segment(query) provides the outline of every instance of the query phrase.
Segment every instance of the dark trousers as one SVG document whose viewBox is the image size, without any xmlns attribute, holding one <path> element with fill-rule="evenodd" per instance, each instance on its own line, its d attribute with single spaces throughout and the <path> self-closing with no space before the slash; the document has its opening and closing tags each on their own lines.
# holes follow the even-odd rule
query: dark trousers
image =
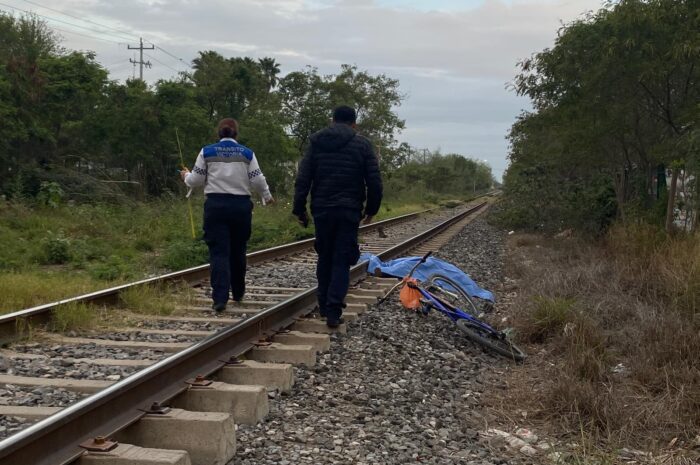
<svg viewBox="0 0 700 465">
<path fill-rule="evenodd" d="M 225 194 L 208 194 L 204 207 L 204 237 L 209 249 L 212 296 L 214 303 L 227 303 L 229 296 L 229 290 L 231 288 L 234 300 L 242 300 L 245 290 L 246 257 L 247 243 L 251 234 L 252 210 L 252 203 L 249 196 Z"/>
<path fill-rule="evenodd" d="M 347 209 L 338 208 L 319 211 L 314 211 L 314 220 L 316 233 L 315 248 L 318 255 L 317 269 L 318 291 L 317 295 L 320 313 L 330 319 L 340 318 L 349 286 L 349 268 L 356 263 L 360 255 L 358 243 L 358 229 L 361 216 L 360 212 Z"/>
</svg>

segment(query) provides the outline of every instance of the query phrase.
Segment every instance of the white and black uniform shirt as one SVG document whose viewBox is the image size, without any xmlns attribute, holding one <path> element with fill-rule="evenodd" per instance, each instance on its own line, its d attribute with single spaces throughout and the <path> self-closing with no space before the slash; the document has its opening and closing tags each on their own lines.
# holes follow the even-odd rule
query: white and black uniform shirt
<svg viewBox="0 0 700 465">
<path fill-rule="evenodd" d="M 256 191 L 266 203 L 272 198 L 269 188 L 253 151 L 230 138 L 223 138 L 217 143 L 206 146 L 199 152 L 194 168 L 185 178 L 186 185 L 193 188 L 204 185 L 204 194 L 220 194 L 251 195 L 251 189 Z"/>
</svg>

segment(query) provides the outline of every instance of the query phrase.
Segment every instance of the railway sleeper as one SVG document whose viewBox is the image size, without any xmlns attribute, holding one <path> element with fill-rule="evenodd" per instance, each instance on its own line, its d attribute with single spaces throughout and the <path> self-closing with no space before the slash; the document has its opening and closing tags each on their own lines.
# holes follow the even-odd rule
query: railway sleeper
<svg viewBox="0 0 700 465">
<path fill-rule="evenodd" d="M 310 345 L 317 353 L 326 351 L 330 349 L 330 336 L 326 334 L 304 332 L 292 330 L 292 331 L 281 332 L 272 336 L 272 341 L 287 345 Z"/>
<path fill-rule="evenodd" d="M 236 434 L 233 414 L 218 412 L 203 412 L 191 411 L 173 408 L 167 414 L 146 415 L 137 422 L 114 435 L 114 439 L 121 443 L 131 444 L 147 448 L 187 451 L 192 465 L 224 465 L 234 457 L 236 446 Z"/>
<path fill-rule="evenodd" d="M 78 460 L 77 465 L 192 465 L 189 453 L 184 450 L 176 450 L 145 448 L 129 444 L 118 444 L 115 449 L 105 452 L 89 452 L 84 455 Z"/>
<path fill-rule="evenodd" d="M 290 345 L 273 342 L 268 345 L 264 345 L 256 346 L 246 353 L 246 358 L 260 362 L 287 363 L 302 365 L 312 368 L 316 363 L 316 351 L 312 345 Z"/>
<path fill-rule="evenodd" d="M 223 367 L 215 374 L 214 379 L 231 384 L 250 384 L 263 385 L 269 390 L 276 390 L 287 393 L 291 392 L 294 382 L 294 370 L 292 364 L 282 363 L 265 363 L 253 360 L 242 360 L 238 363 L 234 364 L 229 364 Z"/>
<path fill-rule="evenodd" d="M 173 407 L 195 412 L 222 412 L 231 414 L 236 423 L 254 425 L 265 417 L 269 411 L 268 395 L 266 386 L 245 384 L 239 385 L 226 383 L 219 381 L 212 381 L 209 385 L 201 387 L 194 386 L 172 399 L 169 404 Z"/>
<path fill-rule="evenodd" d="M 338 333 L 343 334 L 347 333 L 347 328 L 345 322 L 336 328 L 331 328 L 327 326 L 325 321 L 317 318 L 299 318 L 295 323 L 290 326 L 291 330 L 304 332 L 328 334 Z"/>
<path fill-rule="evenodd" d="M 114 382 L 110 381 L 76 379 L 54 378 L 29 377 L 25 376 L 5 375 L 0 375 L 0 385 L 12 385 L 26 387 L 42 387 L 46 386 L 56 388 L 61 388 L 69 391 L 92 394 L 106 388 Z"/>
<path fill-rule="evenodd" d="M 167 353 L 173 353 L 178 352 L 192 345 L 189 343 L 167 343 L 140 341 L 119 341 L 106 339 L 74 337 L 67 337 L 52 335 L 47 335 L 47 339 L 57 343 L 69 345 L 92 344 L 99 346 L 127 348 L 132 349 L 161 351 Z"/>
</svg>

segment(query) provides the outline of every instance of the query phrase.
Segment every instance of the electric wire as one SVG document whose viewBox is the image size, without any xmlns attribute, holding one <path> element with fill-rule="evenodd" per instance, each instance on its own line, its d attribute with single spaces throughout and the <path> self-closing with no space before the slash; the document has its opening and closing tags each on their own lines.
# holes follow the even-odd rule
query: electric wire
<svg viewBox="0 0 700 465">
<path fill-rule="evenodd" d="M 181 71 L 166 64 L 154 57 L 146 53 L 144 53 L 145 56 L 166 67 L 178 73 Z"/>
<path fill-rule="evenodd" d="M 179 57 L 169 52 L 163 48 L 154 44 L 151 45 L 153 45 L 159 50 L 170 56 L 175 59 L 184 64 L 189 68 L 190 66 L 186 61 Z"/>
<path fill-rule="evenodd" d="M 125 34 L 131 37 L 128 40 L 138 39 L 139 37 L 133 33 L 107 25 L 106 24 L 83 18 L 52 8 L 31 0 L 22 0 L 25 2 L 45 9 L 66 16 L 99 26 L 117 32 L 121 34 Z M 153 42 L 147 40 L 146 42 L 156 47 L 156 48 L 172 58 L 190 67 L 185 60 L 179 57 L 160 46 L 155 45 Z"/>
<path fill-rule="evenodd" d="M 76 35 L 89 38 L 96 40 L 102 41 L 119 45 L 124 45 L 124 43 L 102 38 L 95 36 L 81 33 L 65 29 L 63 29 L 53 26 L 52 29 L 58 31 L 62 32 Z"/>
<path fill-rule="evenodd" d="M 138 37 L 132 33 L 122 30 L 100 23 L 84 18 L 79 17 L 38 3 L 31 0 L 22 0 L 25 2 L 45 9 L 66 16 L 85 22 L 93 24 L 117 32 L 131 36 L 130 40 L 134 40 L 132 39 Z"/>
<path fill-rule="evenodd" d="M 0 5 L 13 10 L 35 15 L 50 21 L 57 22 L 89 31 L 95 33 L 130 41 L 137 37 L 136 35 L 93 21 L 75 16 L 30 0 L 23 0 L 25 2 L 65 16 L 87 22 L 98 26 L 116 31 L 130 36 L 129 38 L 100 30 L 83 26 L 39 13 L 31 10 L 28 10 L 0 2 Z M 62 32 L 120 45 L 124 45 L 124 42 L 119 42 L 101 37 L 64 29 L 55 26 L 51 26 L 56 30 Z M 149 41 L 145 41 L 160 51 L 189 68 L 191 67 L 185 60 L 179 57 L 160 46 L 158 46 Z M 151 56 L 150 57 L 156 62 L 178 73 L 182 71 L 174 68 Z"/>
<path fill-rule="evenodd" d="M 123 37 L 90 28 L 73 23 L 41 14 L 31 10 L 27 10 L 3 3 L 0 2 L 0 5 L 5 7 L 10 8 L 16 11 L 20 11 L 31 15 L 35 15 L 45 19 L 51 21 L 57 22 L 89 31 L 95 33 L 101 34 L 107 36 L 116 37 L 123 40 L 131 41 L 131 38 L 126 39 Z"/>
</svg>

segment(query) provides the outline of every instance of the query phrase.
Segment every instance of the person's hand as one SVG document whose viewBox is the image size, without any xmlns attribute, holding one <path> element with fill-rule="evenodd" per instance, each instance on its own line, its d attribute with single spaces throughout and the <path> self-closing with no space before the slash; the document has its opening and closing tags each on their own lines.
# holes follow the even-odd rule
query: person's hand
<svg viewBox="0 0 700 465">
<path fill-rule="evenodd" d="M 371 215 L 365 215 L 365 216 L 362 222 L 364 225 L 368 225 L 368 224 L 372 223 L 373 219 L 373 216 Z"/>
<path fill-rule="evenodd" d="M 302 227 L 307 228 L 309 224 L 309 219 L 306 213 L 306 212 L 296 215 L 296 216 L 299 223 Z"/>
<path fill-rule="evenodd" d="M 189 169 L 187 168 L 183 168 L 180 172 L 181 179 L 184 181 L 186 176 L 190 173 Z"/>
<path fill-rule="evenodd" d="M 269 199 L 265 200 L 265 205 L 271 205 L 275 203 L 275 201 L 274 197 L 270 196 Z"/>
</svg>

